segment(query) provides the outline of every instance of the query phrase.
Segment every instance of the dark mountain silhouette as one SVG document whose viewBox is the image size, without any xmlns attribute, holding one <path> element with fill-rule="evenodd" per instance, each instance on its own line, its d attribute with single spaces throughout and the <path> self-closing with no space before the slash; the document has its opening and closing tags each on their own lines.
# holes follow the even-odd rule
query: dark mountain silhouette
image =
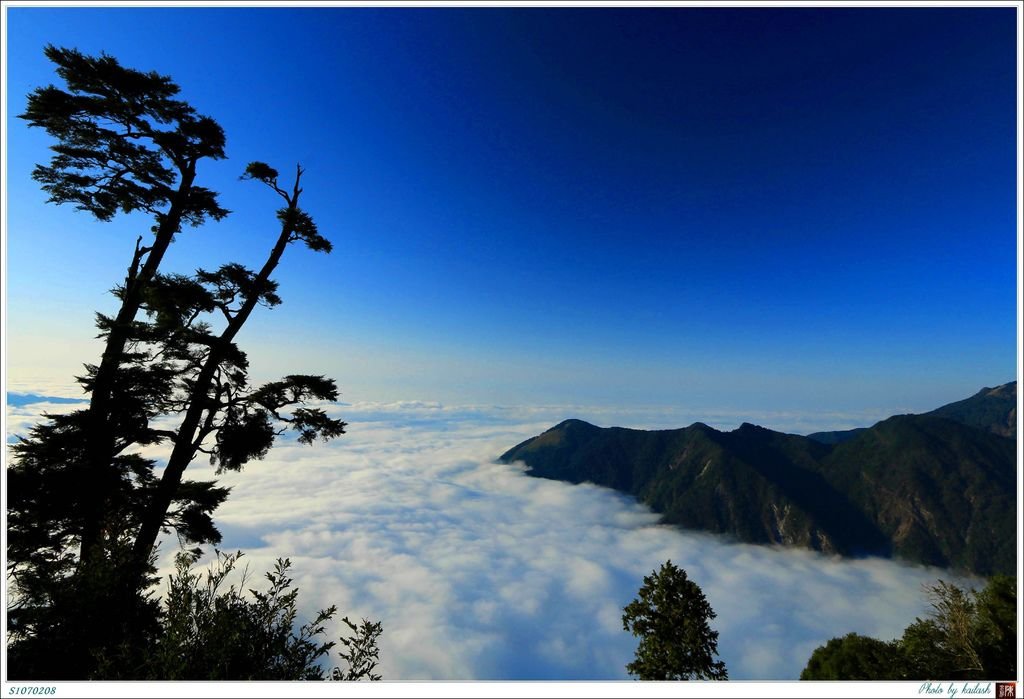
<svg viewBox="0 0 1024 699">
<path fill-rule="evenodd" d="M 945 405 L 927 414 L 943 417 L 1004 436 L 1016 437 L 1016 380 L 994 388 L 984 388 L 972 397 Z M 868 428 L 857 428 L 848 430 L 811 433 L 808 437 L 817 441 L 828 444 L 836 444 L 849 440 Z"/>
<path fill-rule="evenodd" d="M 577 483 L 586 481 L 630 493 L 662 515 L 663 521 L 684 527 L 729 535 L 743 542 L 797 546 L 846 555 L 893 555 L 912 561 L 979 573 L 1013 572 L 1016 560 L 1016 440 L 991 431 L 991 425 L 1005 425 L 1006 415 L 998 416 L 992 406 L 1016 389 L 1007 385 L 927 414 L 896 416 L 830 443 L 815 438 L 790 435 L 747 424 L 727 433 L 700 423 L 676 430 L 645 431 L 613 427 L 604 429 L 579 420 L 568 420 L 502 454 L 501 462 L 524 461 L 530 475 Z"/>
<path fill-rule="evenodd" d="M 1003 436 L 1016 438 L 1016 419 L 1017 385 L 1015 381 L 993 388 L 984 388 L 972 397 L 940 407 L 928 414 L 940 417 L 944 417 Z"/>
<path fill-rule="evenodd" d="M 818 432 L 807 435 L 810 439 L 826 444 L 833 445 L 841 443 L 849 440 L 868 429 L 869 428 L 856 428 L 848 430 Z"/>
</svg>

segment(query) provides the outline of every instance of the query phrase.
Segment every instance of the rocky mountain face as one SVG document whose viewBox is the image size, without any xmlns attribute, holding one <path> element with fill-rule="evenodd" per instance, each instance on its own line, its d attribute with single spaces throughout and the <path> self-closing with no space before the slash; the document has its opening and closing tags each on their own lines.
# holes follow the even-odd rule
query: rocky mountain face
<svg viewBox="0 0 1024 699">
<path fill-rule="evenodd" d="M 586 481 L 630 493 L 662 515 L 664 522 L 727 535 L 744 542 L 805 547 L 845 555 L 893 555 L 916 562 L 949 567 L 984 575 L 1016 569 L 1016 440 L 1002 433 L 1015 422 L 1015 384 L 1008 384 L 923 415 L 895 416 L 866 429 L 849 431 L 832 440 L 785 434 L 748 424 L 726 433 L 700 423 L 676 430 L 645 431 L 613 427 L 604 429 L 578 420 L 567 420 L 504 453 L 501 462 L 525 462 L 530 475 L 577 483 Z"/>
</svg>

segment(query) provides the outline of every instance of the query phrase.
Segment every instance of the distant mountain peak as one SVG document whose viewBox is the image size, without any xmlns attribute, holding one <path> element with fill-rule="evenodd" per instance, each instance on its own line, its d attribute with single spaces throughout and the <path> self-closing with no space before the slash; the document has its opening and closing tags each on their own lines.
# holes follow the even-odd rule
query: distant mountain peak
<svg viewBox="0 0 1024 699">
<path fill-rule="evenodd" d="M 948 404 L 926 414 L 951 419 L 964 424 L 1006 437 L 1016 438 L 1017 381 L 1012 381 L 999 386 L 984 388 L 969 398 Z"/>
<path fill-rule="evenodd" d="M 552 428 L 552 430 L 583 427 L 581 428 L 596 428 L 596 426 L 582 420 L 574 418 L 568 418 Z"/>
<path fill-rule="evenodd" d="M 1012 381 L 993 388 L 985 388 L 976 395 L 984 395 L 994 397 L 1005 397 L 1016 398 L 1016 381 Z"/>
</svg>

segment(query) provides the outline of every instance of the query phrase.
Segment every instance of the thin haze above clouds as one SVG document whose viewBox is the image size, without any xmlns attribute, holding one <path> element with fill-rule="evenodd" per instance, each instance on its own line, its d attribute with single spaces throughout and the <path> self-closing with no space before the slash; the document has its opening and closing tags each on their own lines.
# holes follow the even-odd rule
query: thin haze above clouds
<svg viewBox="0 0 1024 699">
<path fill-rule="evenodd" d="M 730 543 L 724 539 L 657 524 L 657 516 L 627 496 L 591 485 L 573 485 L 526 476 L 520 466 L 493 463 L 503 451 L 566 417 L 565 408 L 462 407 L 412 402 L 344 405 L 333 409 L 351 424 L 347 435 L 329 444 L 306 447 L 284 440 L 263 460 L 220 480 L 234 489 L 215 517 L 224 535 L 221 550 L 242 549 L 256 578 L 279 557 L 291 558 L 304 614 L 337 603 L 343 615 L 382 620 L 381 671 L 390 680 L 628 679 L 623 666 L 632 659 L 636 641 L 622 629 L 621 608 L 635 596 L 644 576 L 670 558 L 701 586 L 718 616 L 712 626 L 720 632 L 719 651 L 733 679 L 796 679 L 814 648 L 832 637 L 854 631 L 889 640 L 926 610 L 921 585 L 939 578 L 954 579 L 950 572 L 879 559 L 841 560 L 809 552 Z M 617 414 L 575 408 L 575 415 L 603 424 L 651 422 L 653 414 Z M 42 405 L 8 406 L 8 433 L 23 433 Z M 163 543 L 163 572 L 168 572 L 174 547 L 170 539 Z M 44 407 L 56 413 L 72 406 L 56 402 Z M 197 460 L 192 477 L 210 472 Z"/>
</svg>

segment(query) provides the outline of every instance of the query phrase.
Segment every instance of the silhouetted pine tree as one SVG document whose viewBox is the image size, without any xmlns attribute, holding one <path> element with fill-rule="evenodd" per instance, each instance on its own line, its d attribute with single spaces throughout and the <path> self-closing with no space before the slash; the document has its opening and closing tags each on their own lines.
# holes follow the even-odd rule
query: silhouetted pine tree
<svg viewBox="0 0 1024 699">
<path fill-rule="evenodd" d="M 116 662 L 127 677 L 157 630 L 158 610 L 148 591 L 152 583 L 154 547 L 161 531 L 173 530 L 184 544 L 216 543 L 221 539 L 210 515 L 229 493 L 213 481 L 186 480 L 182 474 L 200 452 L 218 469 L 239 470 L 250 460 L 262 458 L 285 428 L 295 429 L 302 443 L 343 435 L 345 423 L 306 403 L 337 398 L 335 382 L 322 376 L 292 375 L 256 388 L 248 384 L 248 361 L 234 340 L 257 305 L 274 306 L 280 302 L 272 275 L 289 244 L 299 241 L 316 252 L 330 252 L 331 245 L 299 205 L 301 166 L 289 191 L 278 184 L 278 172 L 264 163 L 251 162 L 242 178 L 260 182 L 283 199 L 277 236 L 262 268 L 255 272 L 233 263 L 192 275 L 164 274 L 158 269 L 168 246 L 184 224 L 195 226 L 227 215 L 214 192 L 194 184 L 197 163 L 204 158 L 223 159 L 224 135 L 218 124 L 174 97 L 180 90 L 168 77 L 124 68 L 109 56 L 92 57 L 50 46 L 45 50 L 68 89 L 49 86 L 33 91 L 23 118 L 58 140 L 49 166 L 38 165 L 33 174 L 56 204 L 70 203 L 105 222 L 121 212 L 143 211 L 153 216 L 152 241 L 136 240 L 124 282 L 113 291 L 121 305 L 114 316 L 98 315 L 97 324 L 106 345 L 99 365 L 89 365 L 79 381 L 90 397 L 89 409 L 49 417 L 13 448 L 14 458 L 8 473 L 8 574 L 13 586 L 9 616 L 11 677 L 86 678 Z M 160 477 L 138 448 L 165 444 L 171 451 Z"/>
</svg>

